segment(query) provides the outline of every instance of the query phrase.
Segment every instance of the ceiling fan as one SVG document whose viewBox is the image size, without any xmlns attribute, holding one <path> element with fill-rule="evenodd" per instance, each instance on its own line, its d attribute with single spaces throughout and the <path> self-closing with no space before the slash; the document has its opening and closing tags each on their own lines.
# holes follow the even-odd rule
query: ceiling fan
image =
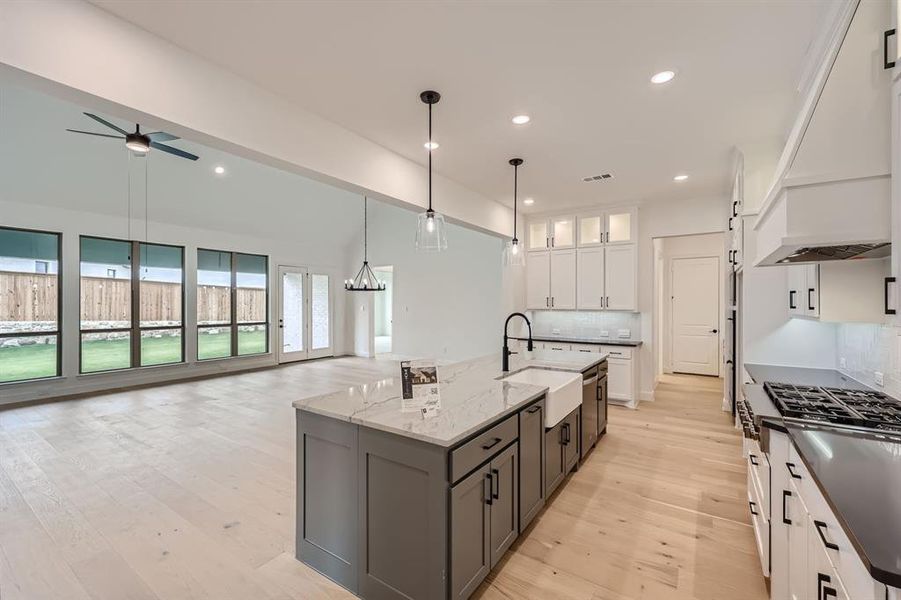
<svg viewBox="0 0 901 600">
<path fill-rule="evenodd" d="M 163 132 L 142 133 L 139 124 L 135 124 L 135 131 L 130 133 L 96 115 L 85 112 L 88 117 L 123 135 L 115 135 L 70 129 L 66 130 L 70 132 L 117 139 L 125 139 L 127 148 L 139 154 L 146 154 L 153 148 L 176 156 L 194 161 L 198 160 L 198 156 L 168 145 L 160 143 L 180 139 L 179 137 Z"/>
</svg>

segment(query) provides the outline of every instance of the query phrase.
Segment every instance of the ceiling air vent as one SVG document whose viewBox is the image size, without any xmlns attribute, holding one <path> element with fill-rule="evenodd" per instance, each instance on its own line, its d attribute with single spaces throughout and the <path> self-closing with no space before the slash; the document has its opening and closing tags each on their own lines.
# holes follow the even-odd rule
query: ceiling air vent
<svg viewBox="0 0 901 600">
<path fill-rule="evenodd" d="M 584 177 L 582 179 L 583 182 L 591 182 L 607 180 L 612 178 L 612 174 L 606 173 L 602 174 Z"/>
</svg>

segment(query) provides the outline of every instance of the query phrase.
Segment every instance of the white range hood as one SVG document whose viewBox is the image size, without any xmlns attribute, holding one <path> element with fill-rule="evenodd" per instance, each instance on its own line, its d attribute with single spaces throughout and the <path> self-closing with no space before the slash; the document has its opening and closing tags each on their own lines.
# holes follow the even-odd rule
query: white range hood
<svg viewBox="0 0 901 600">
<path fill-rule="evenodd" d="M 842 5 L 845 10 L 802 108 L 778 165 L 775 179 L 766 197 L 754 227 L 757 237 L 754 266 L 860 258 L 877 258 L 889 255 L 891 238 L 891 70 L 882 66 L 882 32 L 891 27 L 889 3 L 852 1 Z"/>
</svg>

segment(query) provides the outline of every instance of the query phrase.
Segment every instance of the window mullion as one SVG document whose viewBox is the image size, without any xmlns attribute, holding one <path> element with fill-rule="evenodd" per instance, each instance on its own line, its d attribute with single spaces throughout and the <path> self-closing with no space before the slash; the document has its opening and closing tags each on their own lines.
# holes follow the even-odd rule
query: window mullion
<svg viewBox="0 0 901 600">
<path fill-rule="evenodd" d="M 231 331 L 231 356 L 234 357 L 238 355 L 238 334 L 237 311 L 237 253 L 231 252 L 231 296 L 230 309 Z"/>
<path fill-rule="evenodd" d="M 140 242 L 136 241 L 132 241 L 131 262 L 131 326 L 130 330 L 131 348 L 131 368 L 137 367 L 141 366 L 140 329 Z"/>
</svg>

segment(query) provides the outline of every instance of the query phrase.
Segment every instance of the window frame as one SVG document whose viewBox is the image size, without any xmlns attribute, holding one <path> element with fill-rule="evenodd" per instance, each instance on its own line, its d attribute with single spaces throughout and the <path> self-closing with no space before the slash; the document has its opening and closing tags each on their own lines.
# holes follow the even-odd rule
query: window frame
<svg viewBox="0 0 901 600">
<path fill-rule="evenodd" d="M 133 369 L 162 367 L 185 364 L 186 297 L 185 247 L 180 245 L 134 240 L 128 240 L 103 236 L 89 235 L 79 235 L 79 312 L 78 369 L 79 375 L 90 375 L 125 371 Z M 130 244 L 130 312 L 131 322 L 129 327 L 107 328 L 83 328 L 81 317 L 82 277 L 81 273 L 82 259 L 82 243 L 84 239 L 96 239 Z M 141 327 L 140 306 L 140 263 L 141 255 L 140 248 L 143 244 L 181 249 L 181 325 Z M 83 335 L 94 333 L 120 333 L 129 331 L 129 358 L 130 366 L 112 369 L 85 372 L 83 365 Z M 180 343 L 181 357 L 179 361 L 145 366 L 141 364 L 141 332 L 146 331 L 162 331 L 164 330 L 181 330 Z"/>
<path fill-rule="evenodd" d="M 57 271 L 56 275 L 57 287 L 57 299 L 56 330 L 51 332 L 20 332 L 0 333 L 0 340 L 14 338 L 52 336 L 56 336 L 56 375 L 12 380 L 4 382 L 0 382 L 0 386 L 62 377 L 63 358 L 62 346 L 63 340 L 63 233 L 59 232 L 8 226 L 0 226 L 0 229 L 30 233 L 54 235 L 57 240 Z"/>
<path fill-rule="evenodd" d="M 230 251 L 201 247 L 197 247 L 198 266 L 200 252 L 215 252 L 230 255 L 230 290 L 229 295 L 230 305 L 229 316 L 230 322 L 226 324 L 196 324 L 196 333 L 198 340 L 196 347 L 196 361 L 201 362 L 267 355 L 271 353 L 270 346 L 270 322 L 271 318 L 270 309 L 270 292 L 271 284 L 269 256 L 264 254 L 255 254 L 246 252 Z M 238 323 L 237 314 L 238 309 L 237 304 L 237 258 L 240 255 L 264 258 L 266 279 L 265 292 L 265 321 Z M 221 356 L 205 358 L 200 358 L 200 348 L 199 337 L 201 329 L 218 328 L 224 328 L 229 327 L 230 337 L 230 354 L 226 356 Z M 263 352 L 239 354 L 238 349 L 238 332 L 240 326 L 260 326 L 264 326 L 265 338 L 265 348 Z"/>
</svg>

